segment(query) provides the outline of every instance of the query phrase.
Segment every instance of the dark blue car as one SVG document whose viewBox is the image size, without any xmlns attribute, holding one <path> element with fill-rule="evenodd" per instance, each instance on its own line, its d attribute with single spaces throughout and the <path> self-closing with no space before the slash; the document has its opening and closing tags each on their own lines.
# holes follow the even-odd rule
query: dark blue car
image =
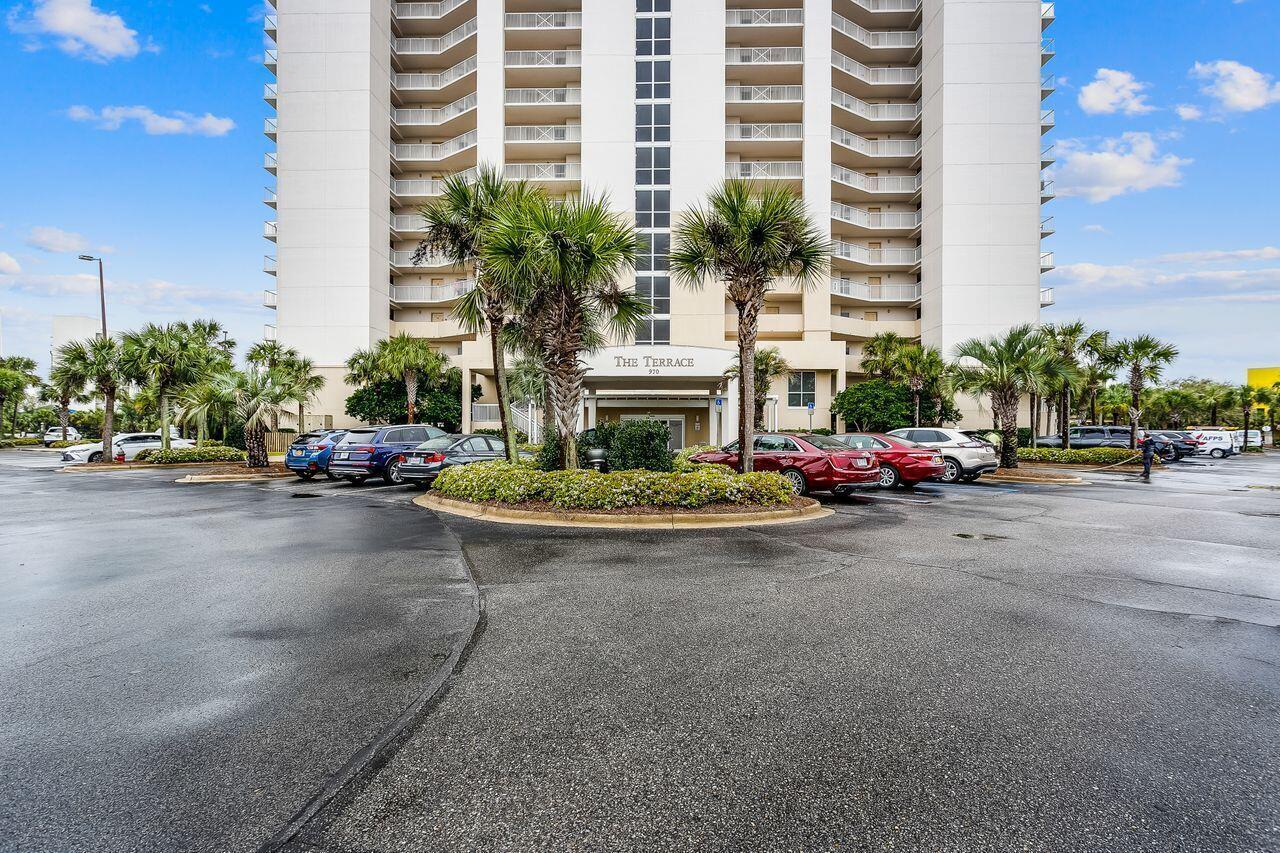
<svg viewBox="0 0 1280 853">
<path fill-rule="evenodd" d="M 285 465 L 302 479 L 310 480 L 319 473 L 324 473 L 331 479 L 335 479 L 333 473 L 328 470 L 332 450 L 345 434 L 346 430 L 330 430 L 311 431 L 298 436 L 285 452 Z"/>
<path fill-rule="evenodd" d="M 327 469 L 333 477 L 349 480 L 357 485 L 374 476 L 381 476 L 388 484 L 399 484 L 404 482 L 400 469 L 405 453 L 426 441 L 447 434 L 439 428 L 423 425 L 397 425 L 393 426 L 360 427 L 348 430 L 333 450 Z"/>
</svg>

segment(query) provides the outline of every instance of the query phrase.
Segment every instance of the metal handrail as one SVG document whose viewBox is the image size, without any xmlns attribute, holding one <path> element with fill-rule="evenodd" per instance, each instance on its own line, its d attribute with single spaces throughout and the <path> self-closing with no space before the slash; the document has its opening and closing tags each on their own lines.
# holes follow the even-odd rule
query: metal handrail
<svg viewBox="0 0 1280 853">
<path fill-rule="evenodd" d="M 803 62 L 803 49 L 799 47 L 733 47 L 726 48 L 725 57 L 726 64 L 793 64 Z"/>
<path fill-rule="evenodd" d="M 439 179 L 392 179 L 391 184 L 391 195 L 396 196 L 437 196 L 443 192 L 443 181 Z"/>
<path fill-rule="evenodd" d="M 476 108 L 478 104 L 477 93 L 471 93 L 448 105 L 438 108 L 391 108 L 390 117 L 393 124 L 398 125 L 434 125 L 443 123 L 457 116 Z"/>
<path fill-rule="evenodd" d="M 275 256 L 266 255 L 264 256 L 263 271 L 270 274 L 275 274 L 277 271 L 277 260 Z"/>
<path fill-rule="evenodd" d="M 871 67 L 846 56 L 834 50 L 831 57 L 833 66 L 856 78 L 873 85 L 901 84 L 914 84 L 920 80 L 920 70 L 918 66 L 889 66 Z"/>
<path fill-rule="evenodd" d="M 278 164 L 276 152 L 266 152 L 264 155 L 264 168 L 276 168 Z"/>
<path fill-rule="evenodd" d="M 832 179 L 840 183 L 870 192 L 899 193 L 914 193 L 921 188 L 921 177 L 917 175 L 909 175 L 869 176 L 857 171 L 833 164 L 832 169 Z"/>
<path fill-rule="evenodd" d="M 397 160 L 439 160 L 460 152 L 477 144 L 479 131 L 473 130 L 452 139 L 438 143 L 395 143 L 392 148 L 393 157 Z"/>
<path fill-rule="evenodd" d="M 581 125 L 573 124 L 564 125 L 529 125 L 507 126 L 504 132 L 504 141 L 509 142 L 581 142 Z"/>
<path fill-rule="evenodd" d="M 832 90 L 832 101 L 834 105 L 873 121 L 907 120 L 912 121 L 920 117 L 921 109 L 919 104 L 907 102 L 903 103 L 869 104 L 833 86 Z"/>
<path fill-rule="evenodd" d="M 572 29 L 581 28 L 582 22 L 582 13 L 577 11 L 563 11 L 561 12 L 544 12 L 506 13 L 504 21 L 504 27 L 510 29 Z"/>
<path fill-rule="evenodd" d="M 1055 111 L 1051 109 L 1042 111 L 1040 122 L 1042 126 L 1051 126 L 1055 124 Z"/>
<path fill-rule="evenodd" d="M 454 265 L 453 261 L 443 254 L 431 254 L 426 256 L 418 262 L 413 261 L 414 250 L 392 250 L 390 254 L 390 262 L 392 266 L 401 267 L 432 268 L 449 267 Z"/>
<path fill-rule="evenodd" d="M 1040 229 L 1042 236 L 1045 235 L 1055 233 L 1054 217 L 1047 217 L 1041 221 Z"/>
<path fill-rule="evenodd" d="M 803 125 L 799 123 L 772 123 L 762 124 L 740 123 L 727 123 L 725 127 L 726 139 L 732 141 L 778 140 L 786 141 L 803 139 Z"/>
<path fill-rule="evenodd" d="M 1053 187 L 1053 181 L 1047 181 L 1041 180 L 1041 195 L 1042 199 L 1055 198 L 1055 193 Z"/>
<path fill-rule="evenodd" d="M 906 284 L 874 285 L 833 276 L 830 281 L 832 294 L 871 301 L 896 302 L 914 302 L 921 297 L 921 284 Z"/>
<path fill-rule="evenodd" d="M 913 229 L 921 225 L 921 215 L 920 211 L 909 212 L 871 212 L 839 202 L 833 202 L 831 208 L 831 217 L 870 229 Z"/>
<path fill-rule="evenodd" d="M 264 195 L 263 200 L 267 205 L 274 205 L 277 201 L 277 191 L 269 187 L 264 187 Z"/>
<path fill-rule="evenodd" d="M 730 27 L 751 26 L 794 26 L 803 24 L 803 9 L 782 8 L 784 9 L 726 9 L 726 26 Z"/>
<path fill-rule="evenodd" d="M 733 103 L 780 102 L 803 101 L 803 85 L 771 85 L 759 86 L 731 85 L 726 87 L 725 92 L 726 102 Z"/>
<path fill-rule="evenodd" d="M 277 221 L 264 221 L 263 232 L 263 237 L 268 239 L 277 237 Z"/>
<path fill-rule="evenodd" d="M 576 87 L 553 87 L 551 88 L 509 88 L 505 90 L 503 102 L 507 105 L 573 104 L 581 103 L 581 89 Z"/>
<path fill-rule="evenodd" d="M 278 295 L 276 291 L 264 289 L 263 294 L 263 299 L 262 303 L 263 307 L 272 308 L 276 308 L 278 305 Z"/>
<path fill-rule="evenodd" d="M 425 223 L 420 215 L 416 214 L 393 214 L 391 218 L 391 229 L 398 232 L 410 232 L 423 231 L 426 227 Z"/>
<path fill-rule="evenodd" d="M 396 37 L 392 39 L 392 48 L 396 53 L 417 55 L 424 54 L 437 54 L 445 51 L 473 35 L 477 32 L 477 20 L 473 18 L 445 34 L 437 37 Z"/>
<path fill-rule="evenodd" d="M 276 118 L 266 117 L 268 118 L 264 118 L 264 133 L 268 134 L 268 135 L 277 133 L 278 127 L 278 122 Z"/>
<path fill-rule="evenodd" d="M 856 134 L 838 127 L 831 126 L 832 142 L 871 157 L 913 157 L 921 152 L 920 138 L 868 140 Z"/>
<path fill-rule="evenodd" d="M 832 254 L 837 257 L 862 263 L 878 265 L 914 265 L 920 261 L 921 256 L 919 247 L 909 248 L 891 248 L 873 249 L 837 239 L 833 241 L 833 249 Z"/>
<path fill-rule="evenodd" d="M 1042 54 L 1051 55 L 1055 55 L 1055 43 L 1053 38 L 1042 38 L 1041 43 L 1041 50 Z"/>
<path fill-rule="evenodd" d="M 918 30 L 896 31 L 871 31 L 832 11 L 832 25 L 834 29 L 870 48 L 911 48 L 919 45 L 920 35 Z"/>
<path fill-rule="evenodd" d="M 578 50 L 515 50 L 504 52 L 504 66 L 509 67 L 534 67 L 581 66 L 582 52 Z"/>
<path fill-rule="evenodd" d="M 793 179 L 803 177 L 803 161 L 739 161 L 725 163 L 725 178 L 734 178 L 746 180 L 767 179 Z"/>
<path fill-rule="evenodd" d="M 444 302 L 461 297 L 474 288 L 474 281 L 468 279 L 439 285 L 411 285 L 397 284 L 391 286 L 391 300 L 400 304 L 413 303 L 427 303 Z"/>
<path fill-rule="evenodd" d="M 397 18 L 438 18 L 443 17 L 469 0 L 440 0 L 440 2 L 422 2 L 394 3 L 395 14 Z"/>
<path fill-rule="evenodd" d="M 858 6 L 872 12 L 914 12 L 920 8 L 921 0 L 851 0 Z"/>
<path fill-rule="evenodd" d="M 392 78 L 393 87 L 404 90 L 429 90 L 441 88 L 477 70 L 478 60 L 477 56 L 472 56 L 442 72 L 428 73 L 411 72 L 407 73 L 393 73 Z"/>
<path fill-rule="evenodd" d="M 504 177 L 515 180 L 543 181 L 558 180 L 581 180 L 581 163 L 575 162 L 553 162 L 551 163 L 509 163 L 504 165 Z"/>
</svg>

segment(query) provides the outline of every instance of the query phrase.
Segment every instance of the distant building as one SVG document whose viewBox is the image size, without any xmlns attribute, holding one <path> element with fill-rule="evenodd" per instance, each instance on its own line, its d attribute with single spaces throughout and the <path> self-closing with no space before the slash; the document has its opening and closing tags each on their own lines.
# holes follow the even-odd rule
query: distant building
<svg viewBox="0 0 1280 853">
<path fill-rule="evenodd" d="M 51 370 L 55 360 L 56 353 L 61 346 L 70 342 L 94 337 L 101 334 L 101 320 L 97 317 L 77 315 L 56 315 L 52 318 L 49 365 Z M 75 409 L 96 408 L 100 406 L 98 400 L 75 404 Z"/>
</svg>

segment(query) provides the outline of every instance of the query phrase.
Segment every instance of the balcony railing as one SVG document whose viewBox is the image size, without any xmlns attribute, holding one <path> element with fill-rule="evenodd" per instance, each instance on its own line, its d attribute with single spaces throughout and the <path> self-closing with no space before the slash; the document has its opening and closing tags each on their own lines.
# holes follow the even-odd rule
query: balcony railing
<svg viewBox="0 0 1280 853">
<path fill-rule="evenodd" d="M 392 124 L 398 126 L 433 126 L 442 124 L 477 107 L 477 93 L 472 93 L 454 102 L 441 108 L 391 108 L 390 115 Z"/>
<path fill-rule="evenodd" d="M 1040 288 L 1040 307 L 1042 308 L 1049 307 L 1055 304 L 1054 292 L 1054 288 Z"/>
<path fill-rule="evenodd" d="M 912 85 L 919 81 L 920 71 L 918 66 L 884 66 L 870 67 L 833 50 L 832 59 L 833 66 L 855 78 L 873 85 Z"/>
<path fill-rule="evenodd" d="M 766 124 L 728 123 L 725 128 L 726 139 L 730 141 L 800 141 L 803 137 L 803 125 L 798 123 L 776 123 Z"/>
<path fill-rule="evenodd" d="M 277 339 L 277 326 L 270 324 L 264 324 L 263 331 L 263 339 L 273 341 Z"/>
<path fill-rule="evenodd" d="M 1041 46 L 1042 64 L 1052 58 L 1056 54 L 1054 38 L 1042 38 Z"/>
<path fill-rule="evenodd" d="M 443 17 L 462 5 L 469 0 L 442 0 L 438 2 L 398 3 L 394 4 L 396 18 L 407 19 L 433 19 Z"/>
<path fill-rule="evenodd" d="M 268 118 L 270 117 L 264 119 L 264 134 L 268 137 L 274 140 L 276 138 L 278 123 L 276 118 Z"/>
<path fill-rule="evenodd" d="M 400 232 L 417 232 L 425 230 L 425 224 L 421 216 L 416 214 L 394 214 L 391 218 L 391 227 L 393 231 Z"/>
<path fill-rule="evenodd" d="M 870 157 L 914 157 L 920 153 L 921 145 L 918 138 L 904 139 L 886 139 L 870 140 L 835 126 L 831 127 L 832 141 L 844 147 Z"/>
<path fill-rule="evenodd" d="M 471 403 L 471 417 L 472 421 L 481 422 L 498 422 L 500 418 L 499 407 L 497 403 Z"/>
<path fill-rule="evenodd" d="M 505 90 L 504 104 L 514 106 L 537 105 L 581 104 L 581 89 L 576 87 L 565 87 L 561 88 L 509 88 Z"/>
<path fill-rule="evenodd" d="M 278 295 L 276 291 L 270 290 L 264 290 L 262 305 L 267 308 L 278 308 Z"/>
<path fill-rule="evenodd" d="M 278 92 L 277 91 L 277 84 L 269 83 L 264 85 L 264 100 L 273 106 L 276 104 Z"/>
<path fill-rule="evenodd" d="M 277 221 L 265 221 L 263 227 L 263 237 L 271 240 L 275 240 L 277 236 Z"/>
<path fill-rule="evenodd" d="M 867 301 L 886 302 L 914 302 L 920 298 L 921 286 L 916 284 L 872 285 L 843 278 L 832 277 L 831 282 L 831 290 L 833 294 Z"/>
<path fill-rule="evenodd" d="M 277 67 L 277 61 L 278 57 L 276 49 L 265 49 L 263 57 L 263 63 L 265 67 L 274 72 Z"/>
<path fill-rule="evenodd" d="M 1046 131 L 1055 125 L 1055 115 L 1054 110 L 1043 110 L 1041 116 L 1040 122 L 1042 130 Z"/>
<path fill-rule="evenodd" d="M 273 174 L 275 174 L 277 167 L 277 156 L 276 152 L 268 152 L 264 154 L 264 168 Z"/>
<path fill-rule="evenodd" d="M 505 27 L 509 29 L 577 29 L 582 27 L 582 17 L 581 12 L 568 11 L 564 12 L 546 12 L 506 13 L 505 18 Z"/>
<path fill-rule="evenodd" d="M 916 103 L 869 104 L 851 95 L 833 87 L 831 97 L 834 105 L 872 121 L 913 121 L 920 117 L 920 105 Z"/>
<path fill-rule="evenodd" d="M 412 196 L 437 196 L 443 193 L 443 181 L 439 179 L 392 179 L 391 184 L 391 195 L 405 197 Z"/>
<path fill-rule="evenodd" d="M 1041 200 L 1046 201 L 1054 198 L 1055 194 L 1053 186 L 1053 181 L 1045 181 L 1041 180 Z"/>
<path fill-rule="evenodd" d="M 921 0 L 851 0 L 855 5 L 872 12 L 916 12 L 920 7 Z"/>
<path fill-rule="evenodd" d="M 576 181 L 581 179 L 581 164 L 576 162 L 566 163 L 509 163 L 504 166 L 504 176 L 509 179 L 516 180 L 539 181 Z"/>
<path fill-rule="evenodd" d="M 871 193 L 913 194 L 921 189 L 921 179 L 919 175 L 885 176 L 871 176 L 833 164 L 832 171 L 832 179 L 840 183 Z"/>
<path fill-rule="evenodd" d="M 833 11 L 832 16 L 832 27 L 852 39 L 870 48 L 915 48 L 920 40 L 919 32 L 914 30 L 904 31 L 874 31 L 868 30 Z"/>
<path fill-rule="evenodd" d="M 803 102 L 803 87 L 799 85 L 782 85 L 760 86 L 731 85 L 726 87 L 725 92 L 726 103 L 760 103 L 783 102 Z"/>
<path fill-rule="evenodd" d="M 437 254 L 428 255 L 415 264 L 413 260 L 414 250 L 392 250 L 390 254 L 390 264 L 395 267 L 425 268 L 436 268 L 453 266 L 454 262 L 446 256 Z"/>
<path fill-rule="evenodd" d="M 439 37 L 397 37 L 392 39 L 392 47 L 396 53 L 406 55 L 429 55 L 442 53 L 477 33 L 477 21 L 473 18 L 449 32 Z"/>
<path fill-rule="evenodd" d="M 831 217 L 869 229 L 900 230 L 913 230 L 921 225 L 921 215 L 919 211 L 889 212 L 871 212 L 838 202 L 832 202 Z"/>
<path fill-rule="evenodd" d="M 725 177 L 746 180 L 752 180 L 799 179 L 803 177 L 803 161 L 738 161 L 725 163 Z"/>
<path fill-rule="evenodd" d="M 832 254 L 836 257 L 868 265 L 901 266 L 911 266 L 920 262 L 920 247 L 874 249 L 840 240 L 834 240 Z"/>
<path fill-rule="evenodd" d="M 1041 164 L 1042 168 L 1046 168 L 1050 165 L 1055 162 L 1055 146 L 1052 143 L 1043 149 L 1041 153 Z"/>
<path fill-rule="evenodd" d="M 277 260 L 275 256 L 271 256 L 264 256 L 263 271 L 274 276 L 277 272 Z"/>
<path fill-rule="evenodd" d="M 735 47 L 726 49 L 725 60 L 728 65 L 743 64 L 797 64 L 803 62 L 803 49 L 799 47 Z"/>
<path fill-rule="evenodd" d="M 581 125 L 532 125 L 506 126 L 504 133 L 504 141 L 512 143 L 572 143 L 581 141 Z"/>
<path fill-rule="evenodd" d="M 1041 87 L 1042 99 L 1056 90 L 1056 75 L 1050 74 L 1043 77 L 1041 83 Z"/>
<path fill-rule="evenodd" d="M 1040 229 L 1041 237 L 1043 238 L 1055 233 L 1054 217 L 1048 217 L 1041 221 Z"/>
<path fill-rule="evenodd" d="M 265 186 L 263 199 L 264 203 L 273 207 L 277 204 L 277 195 L 276 190 Z"/>
<path fill-rule="evenodd" d="M 1040 268 L 1041 272 L 1047 272 L 1052 270 L 1055 268 L 1054 261 L 1054 253 L 1050 252 L 1041 254 L 1040 263 Z"/>
<path fill-rule="evenodd" d="M 458 153 L 477 144 L 478 132 L 474 130 L 447 141 L 439 143 L 395 143 L 392 148 L 393 157 L 397 160 L 404 161 L 425 161 L 440 160 Z"/>
<path fill-rule="evenodd" d="M 728 9 L 726 13 L 726 27 L 785 26 L 798 26 L 803 24 L 803 9 Z"/>
<path fill-rule="evenodd" d="M 444 71 L 436 73 L 393 73 L 392 81 L 395 88 L 404 91 L 428 91 L 442 88 L 476 71 L 478 64 L 477 56 L 472 56 Z"/>
<path fill-rule="evenodd" d="M 1053 2 L 1041 2 L 1041 15 L 1042 21 L 1051 22 L 1055 19 L 1056 14 L 1055 5 Z"/>
<path fill-rule="evenodd" d="M 430 285 L 392 285 L 390 296 L 392 301 L 402 305 L 417 303 L 435 303 L 444 302 L 461 297 L 474 288 L 474 283 L 471 279 L 446 284 Z"/>
<path fill-rule="evenodd" d="M 266 33 L 274 38 L 278 28 L 278 20 L 276 15 L 267 15 L 263 17 L 264 30 Z"/>
<path fill-rule="evenodd" d="M 582 55 L 581 50 L 516 50 L 504 52 L 504 65 L 509 68 L 534 68 L 563 66 L 567 67 L 580 66 Z"/>
</svg>

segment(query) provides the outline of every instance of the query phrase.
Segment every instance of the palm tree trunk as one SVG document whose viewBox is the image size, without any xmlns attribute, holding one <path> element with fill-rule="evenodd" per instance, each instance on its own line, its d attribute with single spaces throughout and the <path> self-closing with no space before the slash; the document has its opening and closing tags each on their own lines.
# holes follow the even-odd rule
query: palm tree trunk
<svg viewBox="0 0 1280 853">
<path fill-rule="evenodd" d="M 518 445 L 515 427 L 510 411 L 510 402 L 506 366 L 500 336 L 505 321 L 501 314 L 491 314 L 488 320 L 491 340 L 491 356 L 494 369 L 494 374 L 501 429 L 505 443 L 507 460 L 512 463 L 518 462 Z"/>
<path fill-rule="evenodd" d="M 999 430 L 1002 436 L 1001 445 L 1001 468 L 1017 468 L 1017 429 L 1016 422 L 1018 399 L 1015 394 L 1010 401 L 1006 395 L 1000 394 L 991 395 L 992 410 L 999 424 Z"/>
<path fill-rule="evenodd" d="M 1250 422 L 1251 408 L 1248 404 L 1242 407 L 1244 435 L 1243 440 L 1243 449 L 1247 450 L 1249 446 L 1249 438 Z"/>
<path fill-rule="evenodd" d="M 103 444 L 103 461 L 110 463 L 114 461 L 113 443 L 114 421 L 115 389 L 109 386 L 101 389 L 104 401 L 104 412 L 102 432 Z"/>
<path fill-rule="evenodd" d="M 202 412 L 199 418 L 197 428 L 197 446 L 202 448 L 205 444 L 207 439 L 207 414 Z"/>
<path fill-rule="evenodd" d="M 245 428 L 245 439 L 247 455 L 246 467 L 255 468 L 263 468 L 268 466 L 269 462 L 263 429 L 257 425 Z"/>
<path fill-rule="evenodd" d="M 167 389 L 161 391 L 158 398 L 160 413 L 161 435 L 161 448 L 167 452 L 170 448 L 170 423 L 169 400 Z"/>
<path fill-rule="evenodd" d="M 551 403 L 551 388 L 549 371 L 544 371 L 543 380 L 543 396 L 541 405 L 542 419 L 542 439 L 544 443 L 556 434 L 554 413 Z"/>
<path fill-rule="evenodd" d="M 1137 435 L 1139 424 L 1138 412 L 1140 403 L 1141 384 L 1131 383 L 1130 442 L 1130 450 L 1137 450 Z"/>
<path fill-rule="evenodd" d="M 914 413 L 913 426 L 917 428 L 920 427 L 920 393 L 917 389 L 912 391 Z"/>
<path fill-rule="evenodd" d="M 69 423 L 69 400 L 65 399 L 59 399 L 59 422 L 61 430 L 61 441 L 67 441 L 67 431 Z"/>
<path fill-rule="evenodd" d="M 415 422 L 416 412 L 416 396 L 418 388 L 418 379 L 416 371 L 411 370 L 404 373 L 404 381 L 406 390 L 407 402 L 407 422 L 411 424 Z"/>
<path fill-rule="evenodd" d="M 298 402 L 297 419 L 297 429 L 299 434 L 305 432 L 304 419 L 304 402 L 300 399 Z"/>
<path fill-rule="evenodd" d="M 1273 447 L 1280 447 L 1280 437 L 1277 436 L 1275 422 L 1275 410 L 1277 405 L 1280 405 L 1280 399 L 1277 399 L 1268 406 L 1268 414 L 1269 424 L 1273 441 Z"/>
<path fill-rule="evenodd" d="M 1070 401 L 1070 384 L 1064 383 L 1059 406 L 1059 425 L 1063 449 L 1070 449 L 1069 423 L 1070 419 L 1069 413 Z"/>
<path fill-rule="evenodd" d="M 755 371 L 754 357 L 758 323 L 759 304 L 763 298 L 763 294 L 754 300 L 737 304 L 738 317 L 739 395 L 739 469 L 742 474 L 753 470 L 754 417 Z"/>
<path fill-rule="evenodd" d="M 1217 427 L 1218 417 L 1219 405 L 1216 399 L 1211 403 L 1211 411 L 1210 420 L 1211 426 Z"/>
</svg>

